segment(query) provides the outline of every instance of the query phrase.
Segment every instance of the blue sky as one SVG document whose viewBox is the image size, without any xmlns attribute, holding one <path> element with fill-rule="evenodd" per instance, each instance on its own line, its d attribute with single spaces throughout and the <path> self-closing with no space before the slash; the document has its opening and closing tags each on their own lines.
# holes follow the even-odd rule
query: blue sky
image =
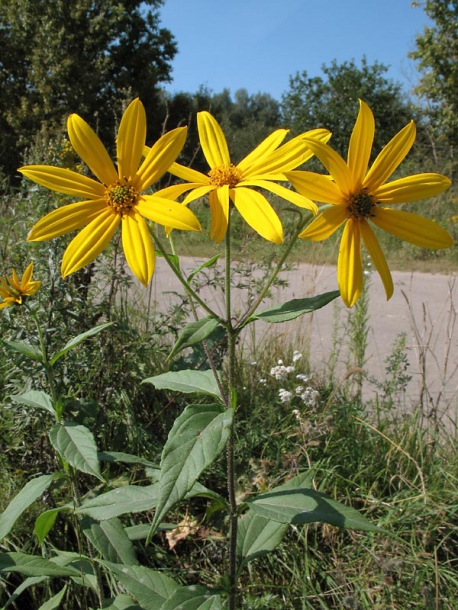
<svg viewBox="0 0 458 610">
<path fill-rule="evenodd" d="M 305 69 L 310 77 L 320 75 L 322 64 L 328 64 L 335 58 L 339 63 L 353 59 L 359 65 L 364 54 L 370 63 L 378 61 L 390 67 L 387 76 L 402 83 L 407 92 L 419 78 L 413 61 L 407 58 L 407 53 L 415 48 L 415 37 L 429 22 L 422 8 L 413 8 L 411 0 L 166 0 L 164 6 L 160 9 L 161 25 L 169 29 L 176 37 L 179 51 L 173 62 L 173 82 L 165 88 L 171 92 L 181 91 L 194 92 L 202 85 L 217 93 L 228 87 L 232 94 L 239 88 L 246 88 L 249 93 L 266 92 L 279 100 L 289 86 L 289 76 Z"/>
</svg>

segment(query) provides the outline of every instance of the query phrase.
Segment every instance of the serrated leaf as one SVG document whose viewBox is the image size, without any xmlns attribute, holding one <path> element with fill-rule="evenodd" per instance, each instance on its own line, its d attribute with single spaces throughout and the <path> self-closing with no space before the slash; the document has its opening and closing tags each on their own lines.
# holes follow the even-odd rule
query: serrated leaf
<svg viewBox="0 0 458 610">
<path fill-rule="evenodd" d="M 175 421 L 167 439 L 162 455 L 159 499 L 152 526 L 152 534 L 166 513 L 190 491 L 204 469 L 214 462 L 226 445 L 231 429 L 233 413 L 231 409 L 222 411 L 220 405 L 189 405 Z"/>
<path fill-rule="evenodd" d="M 113 324 L 113 322 L 108 322 L 93 328 L 85 332 L 80 334 L 68 341 L 64 347 L 60 350 L 54 354 L 50 361 L 50 365 L 53 366 L 57 360 L 67 353 L 70 350 L 75 347 L 88 338 L 94 336 Z"/>
<path fill-rule="evenodd" d="M 126 590 L 131 595 L 135 598 L 144 610 L 157 610 L 162 607 L 162 604 L 171 597 L 179 585 L 169 577 L 162 573 L 143 566 L 124 566 L 105 561 L 102 562 Z"/>
<path fill-rule="evenodd" d="M 2 608 L 2 610 L 6 610 L 19 596 L 22 592 L 26 590 L 28 587 L 33 586 L 47 580 L 49 577 L 42 576 L 40 577 L 31 577 L 27 578 L 17 587 L 9 598 L 6 603 Z"/>
<path fill-rule="evenodd" d="M 97 521 L 87 516 L 82 519 L 81 525 L 83 532 L 105 560 L 126 565 L 134 565 L 138 564 L 135 552 L 131 542 L 128 537 L 120 520 L 116 518 L 102 521 Z"/>
<path fill-rule="evenodd" d="M 79 506 L 76 512 L 82 514 L 86 514 L 97 520 L 104 520 L 119 516 L 123 514 L 140 512 L 150 510 L 156 507 L 159 495 L 159 486 L 157 483 L 149 486 L 137 486 L 129 485 L 107 492 L 96 497 L 85 501 Z"/>
<path fill-rule="evenodd" d="M 42 604 L 38 610 L 56 610 L 60 605 L 63 599 L 67 589 L 67 585 L 65 585 L 60 592 L 51 598 L 43 604 Z"/>
<path fill-rule="evenodd" d="M 158 389 L 165 389 L 185 393 L 197 393 L 214 396 L 221 399 L 219 388 L 212 371 L 210 370 L 205 371 L 185 370 L 183 371 L 169 372 L 146 379 L 142 383 L 151 383 Z"/>
<path fill-rule="evenodd" d="M 106 601 L 103 606 L 102 605 L 103 610 L 142 610 L 142 608 L 135 603 L 129 596 L 125 595 L 117 595 L 116 598 Z"/>
<path fill-rule="evenodd" d="M 245 564 L 260 556 L 264 555 L 274 550 L 281 542 L 289 526 L 288 524 L 270 520 L 250 510 L 243 515 L 239 522 L 237 532 L 237 554 L 240 559 Z"/>
<path fill-rule="evenodd" d="M 189 323 L 183 328 L 167 359 L 169 360 L 184 349 L 201 342 L 207 338 L 217 327 L 219 323 L 218 320 L 212 317 L 207 317 L 198 321 Z"/>
<path fill-rule="evenodd" d="M 187 278 L 188 283 L 189 282 L 199 273 L 204 269 L 207 268 L 213 267 L 219 259 L 219 255 L 215 255 L 207 261 L 206 261 L 200 265 L 190 272 Z"/>
<path fill-rule="evenodd" d="M 97 477 L 99 480 L 104 481 L 100 471 L 96 444 L 92 432 L 84 426 L 70 422 L 55 424 L 50 431 L 49 435 L 52 445 L 69 464 L 80 471 Z"/>
<path fill-rule="evenodd" d="M 2 340 L 3 344 L 8 348 L 12 350 L 20 353 L 39 362 L 43 362 L 43 358 L 41 352 L 35 347 L 27 343 L 22 342 L 10 341 Z"/>
<path fill-rule="evenodd" d="M 294 299 L 282 304 L 254 313 L 247 321 L 247 323 L 258 319 L 270 323 L 278 323 L 292 320 L 307 313 L 310 313 L 324 306 L 341 295 L 339 291 L 331 291 L 323 294 L 308 298 Z"/>
<path fill-rule="evenodd" d="M 355 509 L 346 506 L 320 492 L 307 488 L 296 489 L 268 492 L 247 503 L 250 509 L 257 514 L 281 523 L 300 524 L 315 522 L 327 523 L 341 528 L 368 531 L 380 532 L 381 530 L 362 515 Z"/>
<path fill-rule="evenodd" d="M 0 516 L 0 540 L 7 536 L 16 521 L 27 508 L 40 497 L 49 487 L 53 479 L 53 475 L 43 475 L 28 482 L 18 494 L 13 499 Z"/>
<path fill-rule="evenodd" d="M 53 407 L 51 397 L 46 393 L 42 391 L 31 390 L 20 395 L 11 395 L 11 398 L 14 402 L 35 408 L 43 409 L 49 412 L 55 416 L 55 411 Z"/>
<path fill-rule="evenodd" d="M 60 566 L 51 561 L 38 556 L 29 555 L 19 552 L 12 552 L 10 553 L 0 553 L 0 573 L 8 573 L 13 572 L 20 573 L 26 576 L 48 576 L 53 577 L 80 576 L 80 571 L 71 566 Z"/>
<path fill-rule="evenodd" d="M 110 463 L 120 463 L 135 464 L 156 469 L 160 468 L 158 465 L 144 458 L 139 457 L 134 455 L 121 452 L 108 451 L 106 452 L 99 452 L 98 457 L 100 461 L 104 461 Z"/>
<path fill-rule="evenodd" d="M 161 606 L 160 610 L 222 610 L 221 599 L 219 595 L 210 592 L 202 587 L 194 586 L 187 587 L 181 587 Z"/>
</svg>

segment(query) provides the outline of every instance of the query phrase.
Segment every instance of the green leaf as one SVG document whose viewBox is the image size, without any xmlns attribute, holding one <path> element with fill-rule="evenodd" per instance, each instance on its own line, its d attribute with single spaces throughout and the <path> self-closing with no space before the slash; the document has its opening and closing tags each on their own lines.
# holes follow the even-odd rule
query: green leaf
<svg viewBox="0 0 458 610">
<path fill-rule="evenodd" d="M 76 511 L 77 513 L 86 514 L 97 520 L 104 520 L 119 516 L 123 514 L 140 512 L 156 508 L 159 495 L 159 485 L 155 484 L 148 486 L 137 486 L 129 485 L 115 489 L 91 499 L 84 501 Z"/>
<path fill-rule="evenodd" d="M 305 488 L 298 488 L 289 490 L 276 490 L 260 495 L 254 500 L 247 503 L 250 509 L 257 514 L 281 523 L 300 524 L 315 522 L 327 523 L 342 528 L 378 532 L 382 531 L 359 513 L 356 509 L 347 506 L 313 489 Z"/>
<path fill-rule="evenodd" d="M 190 491 L 204 469 L 214 462 L 226 445 L 231 430 L 233 411 L 229 410 L 221 411 L 220 405 L 189 405 L 175 421 L 167 440 L 162 454 L 159 499 L 152 526 L 152 534 L 166 513 Z"/>
<path fill-rule="evenodd" d="M 125 566 L 105 561 L 102 562 L 126 590 L 131 595 L 135 598 L 144 610 L 157 610 L 162 607 L 162 604 L 172 596 L 179 586 L 176 582 L 161 572 L 156 571 L 143 566 Z"/>
<path fill-rule="evenodd" d="M 38 610 L 56 610 L 60 605 L 63 599 L 67 589 L 67 585 L 65 585 L 60 592 L 47 601 L 43 604 L 42 604 Z"/>
<path fill-rule="evenodd" d="M 207 261 L 206 261 L 191 271 L 187 278 L 188 283 L 189 282 L 199 273 L 204 269 L 206 268 L 213 267 L 219 259 L 219 255 L 215 255 Z"/>
<path fill-rule="evenodd" d="M 142 383 L 151 383 L 158 389 L 166 389 L 184 393 L 197 393 L 215 396 L 220 399 L 221 395 L 217 383 L 211 370 L 203 371 L 186 370 L 175 372 L 169 372 L 146 379 Z"/>
<path fill-rule="evenodd" d="M 57 517 L 58 513 L 63 510 L 70 510 L 69 506 L 64 506 L 57 508 L 51 509 L 42 513 L 35 521 L 34 532 L 37 537 L 39 544 L 42 544 L 49 532 L 53 527 Z"/>
<path fill-rule="evenodd" d="M 341 295 L 339 291 L 331 291 L 326 293 L 309 298 L 295 299 L 289 301 L 283 304 L 272 307 L 255 313 L 245 323 L 260 319 L 265 322 L 274 323 L 278 323 L 292 320 L 304 314 L 312 312 L 324 306 Z"/>
<path fill-rule="evenodd" d="M 222 610 L 221 597 L 201 587 L 195 586 L 191 586 L 189 587 L 181 587 L 161 606 L 160 610 Z"/>
<path fill-rule="evenodd" d="M 51 397 L 46 393 L 42 391 L 31 390 L 20 395 L 11 395 L 11 399 L 15 402 L 21 404 L 32 407 L 46 410 L 55 416 L 56 413 L 53 407 Z"/>
<path fill-rule="evenodd" d="M 169 360 L 184 349 L 204 340 L 215 330 L 219 323 L 217 319 L 209 316 L 198 321 L 189 323 L 184 327 L 167 359 Z"/>
<path fill-rule="evenodd" d="M 101 553 L 102 557 L 108 561 L 129 565 L 134 565 L 138 564 L 134 549 L 119 519 L 115 518 L 102 521 L 97 521 L 87 516 L 81 522 L 83 532 L 97 550 Z"/>
<path fill-rule="evenodd" d="M 126 595 L 118 595 L 115 599 L 107 600 L 102 607 L 105 610 L 142 610 L 142 608 L 135 603 L 131 598 Z"/>
<path fill-rule="evenodd" d="M 108 452 L 98 452 L 98 460 L 110 463 L 120 463 L 135 464 L 156 469 L 160 468 L 158 465 L 144 458 L 139 457 L 134 455 L 121 452 L 106 451 Z"/>
<path fill-rule="evenodd" d="M 15 572 L 20 573 L 26 576 L 42 576 L 59 577 L 74 576 L 79 577 L 80 571 L 71 566 L 60 566 L 51 561 L 38 556 L 29 555 L 19 552 L 12 552 L 10 553 L 0 553 L 0 573 L 6 573 Z"/>
<path fill-rule="evenodd" d="M 243 515 L 239 522 L 237 533 L 237 554 L 242 562 L 245 564 L 260 556 L 264 555 L 274 550 L 281 542 L 288 528 L 288 524 L 270 520 L 257 514 L 254 511 L 250 510 Z"/>
<path fill-rule="evenodd" d="M 8 348 L 12 350 L 20 353 L 39 362 L 43 363 L 43 358 L 41 352 L 35 347 L 27 343 L 21 342 L 10 341 L 2 340 L 3 344 Z"/>
<path fill-rule="evenodd" d="M 64 355 L 70 350 L 75 347 L 88 338 L 97 334 L 113 324 L 113 322 L 108 322 L 93 328 L 73 338 L 60 350 L 54 354 L 50 361 L 50 365 L 53 366 L 58 359 Z"/>
<path fill-rule="evenodd" d="M 50 440 L 53 446 L 67 462 L 79 471 L 96 476 L 99 480 L 104 481 L 100 471 L 96 444 L 92 432 L 84 426 L 70 422 L 55 424 L 49 433 Z"/>
<path fill-rule="evenodd" d="M 46 491 L 50 485 L 53 479 L 53 475 L 43 475 L 29 481 L 17 495 L 13 499 L 0 516 L 0 540 L 7 536 L 16 521 L 24 511 Z"/>
<path fill-rule="evenodd" d="M 43 576 L 41 577 L 31 577 L 27 578 L 17 587 L 9 598 L 6 603 L 2 608 L 2 610 L 6 610 L 6 608 L 10 606 L 19 596 L 22 592 L 26 590 L 28 587 L 33 586 L 42 582 L 48 580 L 48 577 Z"/>
</svg>

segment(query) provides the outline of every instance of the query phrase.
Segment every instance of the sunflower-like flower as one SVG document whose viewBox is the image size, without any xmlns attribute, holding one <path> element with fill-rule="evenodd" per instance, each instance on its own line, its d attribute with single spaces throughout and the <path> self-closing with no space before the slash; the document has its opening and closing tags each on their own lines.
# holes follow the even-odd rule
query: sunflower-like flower
<svg viewBox="0 0 458 610">
<path fill-rule="evenodd" d="M 452 182 L 444 176 L 434 173 L 424 173 L 402 178 L 386 183 L 412 147 L 416 134 L 416 129 L 413 120 L 405 127 L 385 146 L 367 172 L 375 130 L 375 121 L 370 108 L 360 99 L 360 110 L 351 136 L 346 163 L 331 147 L 311 139 L 306 142 L 310 149 L 329 171 L 330 176 L 319 176 L 313 173 L 302 171 L 287 172 L 286 176 L 299 193 L 316 201 L 332 205 L 313 220 L 299 236 L 318 242 L 329 237 L 346 222 L 341 241 L 338 262 L 338 283 L 344 303 L 349 307 L 355 304 L 361 293 L 363 281 L 361 250 L 361 238 L 383 282 L 388 300 L 393 295 L 393 281 L 383 252 L 368 221 L 397 237 L 424 248 L 440 249 L 452 246 L 453 240 L 449 233 L 434 222 L 409 212 L 393 209 L 387 205 L 411 202 L 437 195 L 446 190 Z"/>
<path fill-rule="evenodd" d="M 237 165 L 231 162 L 227 141 L 219 124 L 209 112 L 198 112 L 197 120 L 200 143 L 205 157 L 210 167 L 208 175 L 174 162 L 168 172 L 188 182 L 169 187 L 160 192 L 161 196 L 167 196 L 173 199 L 190 190 L 182 204 L 187 204 L 208 194 L 212 216 L 210 232 L 210 237 L 218 243 L 224 238 L 227 230 L 231 201 L 248 224 L 264 238 L 275 243 L 283 243 L 283 231 L 280 219 L 264 195 L 250 187 L 265 189 L 303 208 L 307 208 L 316 214 L 317 206 L 310 200 L 273 181 L 285 181 L 284 172 L 296 168 L 313 156 L 303 139 L 305 135 L 325 142 L 332 136 L 327 129 L 316 129 L 301 135 L 280 146 L 289 131 L 285 129 L 277 129 Z"/>
<path fill-rule="evenodd" d="M 13 268 L 11 277 L 0 278 L 0 296 L 3 300 L 0 304 L 0 309 L 15 305 L 20 305 L 23 303 L 24 297 L 28 297 L 33 295 L 37 292 L 41 285 L 41 281 L 32 281 L 33 267 L 33 263 L 30 263 L 24 273 L 20 281 L 15 270 Z"/>
<path fill-rule="evenodd" d="M 162 225 L 176 229 L 200 231 L 199 221 L 187 207 L 165 198 L 143 192 L 162 176 L 180 153 L 186 139 L 186 127 L 178 128 L 167 133 L 156 142 L 140 165 L 146 138 L 146 115 L 142 104 L 137 98 L 127 108 L 120 123 L 117 140 L 117 171 L 99 138 L 86 122 L 76 114 L 70 115 L 67 124 L 70 143 L 100 182 L 71 170 L 50 166 L 33 165 L 23 167 L 18 171 L 35 182 L 57 192 L 81 197 L 85 200 L 56 209 L 40 220 L 32 229 L 27 241 L 40 241 L 54 238 L 84 227 L 68 246 L 62 259 L 61 272 L 64 277 L 82 268 L 94 260 L 106 248 L 120 223 L 122 228 L 122 244 L 127 262 L 135 276 L 146 286 L 154 272 L 155 254 L 151 236 L 145 218 Z"/>
</svg>

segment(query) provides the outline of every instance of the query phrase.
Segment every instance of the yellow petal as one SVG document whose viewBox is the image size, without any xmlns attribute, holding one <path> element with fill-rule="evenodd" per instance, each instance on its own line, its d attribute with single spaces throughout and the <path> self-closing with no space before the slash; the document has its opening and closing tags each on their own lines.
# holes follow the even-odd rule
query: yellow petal
<svg viewBox="0 0 458 610">
<path fill-rule="evenodd" d="M 26 295 L 27 296 L 31 296 L 35 294 L 38 290 L 40 287 L 42 282 L 40 281 L 30 281 L 27 286 L 27 287 L 23 289 L 22 294 Z"/>
<path fill-rule="evenodd" d="M 266 239 L 275 243 L 279 244 L 283 243 L 283 230 L 280 220 L 275 212 L 264 196 L 257 192 L 251 189 L 239 187 L 231 190 L 231 198 L 239 212 L 247 223 L 260 235 Z"/>
<path fill-rule="evenodd" d="M 237 165 L 238 169 L 244 174 L 249 175 L 252 171 L 253 165 L 258 166 L 260 161 L 277 148 L 282 142 L 286 136 L 289 130 L 285 129 L 278 129 L 267 137 L 250 153 Z"/>
<path fill-rule="evenodd" d="M 27 238 L 27 241 L 41 241 L 55 238 L 80 228 L 88 224 L 103 212 L 108 207 L 104 198 L 99 200 L 95 200 L 80 202 L 61 207 L 51 212 L 37 222 L 32 229 Z"/>
<path fill-rule="evenodd" d="M 392 174 L 403 160 L 410 150 L 414 142 L 416 134 L 415 123 L 412 121 L 406 126 L 384 147 L 375 160 L 371 168 L 364 179 L 363 187 L 372 193 L 380 187 Z"/>
<path fill-rule="evenodd" d="M 208 164 L 212 168 L 216 168 L 222 166 L 228 166 L 230 163 L 230 157 L 226 139 L 222 130 L 215 118 L 209 113 L 204 111 L 197 114 L 197 118 L 199 137 L 203 152 Z"/>
<path fill-rule="evenodd" d="M 12 269 L 12 279 L 10 282 L 10 283 L 16 290 L 20 291 L 21 285 L 16 271 L 14 270 L 16 269 Z"/>
<path fill-rule="evenodd" d="M 249 172 L 243 172 L 244 179 L 259 178 L 269 179 L 278 174 L 282 174 L 299 166 L 306 160 L 312 156 L 306 143 L 305 139 L 296 138 L 283 145 L 266 156 L 259 158 L 257 163 L 253 163 Z"/>
<path fill-rule="evenodd" d="M 75 114 L 71 114 L 67 121 L 67 127 L 70 140 L 74 149 L 100 181 L 107 186 L 116 182 L 118 175 L 105 147 L 99 138 L 91 128 L 82 118 Z"/>
<path fill-rule="evenodd" d="M 435 196 L 443 192 L 451 185 L 451 181 L 443 175 L 434 173 L 425 173 L 406 177 L 384 184 L 372 193 L 378 203 L 391 204 L 413 202 Z"/>
<path fill-rule="evenodd" d="M 210 194 L 209 201 L 211 212 L 211 219 L 210 238 L 214 240 L 216 243 L 220 243 L 226 234 L 228 225 L 229 213 L 229 185 L 224 186 L 213 190 Z"/>
<path fill-rule="evenodd" d="M 394 290 L 392 277 L 383 252 L 376 237 L 369 224 L 365 221 L 360 221 L 360 227 L 361 235 L 367 250 L 373 263 L 381 277 L 385 290 L 388 301 L 392 295 Z"/>
<path fill-rule="evenodd" d="M 371 153 L 375 130 L 375 122 L 372 112 L 366 103 L 359 99 L 360 108 L 356 122 L 350 140 L 348 152 L 348 166 L 352 176 L 354 190 L 359 190 L 362 186 L 364 177 L 366 173 Z"/>
<path fill-rule="evenodd" d="M 331 175 L 344 197 L 348 197 L 353 190 L 352 176 L 345 162 L 340 155 L 336 152 L 328 145 L 316 140 L 308 138 L 303 138 L 308 147 L 323 164 Z"/>
<path fill-rule="evenodd" d="M 244 181 L 238 184 L 237 188 L 248 186 L 256 186 L 265 189 L 294 204 L 302 208 L 309 209 L 314 215 L 317 213 L 318 209 L 315 203 L 309 199 L 272 181 L 262 180 L 250 180 L 248 181 Z"/>
<path fill-rule="evenodd" d="M 177 128 L 165 134 L 153 145 L 148 155 L 144 160 L 138 171 L 135 179 L 133 185 L 139 192 L 143 191 L 156 181 L 168 170 L 183 148 L 186 139 L 187 127 Z"/>
<path fill-rule="evenodd" d="M 31 180 L 45 187 L 58 192 L 91 199 L 97 199 L 104 196 L 105 190 L 104 186 L 94 180 L 70 170 L 46 165 L 32 165 L 22 167 L 18 171 Z"/>
<path fill-rule="evenodd" d="M 340 246 L 338 261 L 338 283 L 342 299 L 347 307 L 352 307 L 356 302 L 360 295 L 362 290 L 363 280 L 360 239 L 360 231 L 359 222 L 349 219 L 344 229 Z"/>
<path fill-rule="evenodd" d="M 382 229 L 395 236 L 403 240 L 421 247 L 431 249 L 444 249 L 452 246 L 454 242 L 449 233 L 435 222 L 412 213 L 377 206 L 375 209 L 375 214 L 371 219 L 372 222 Z"/>
<path fill-rule="evenodd" d="M 182 203 L 186 204 L 186 205 L 195 200 L 205 196 L 207 194 L 219 188 L 213 185 L 212 185 L 207 186 L 196 187 L 186 196 Z"/>
<path fill-rule="evenodd" d="M 144 286 L 147 286 L 153 274 L 155 262 L 155 255 L 153 246 L 151 236 L 145 221 L 139 214 L 133 211 L 123 215 L 122 222 L 122 242 L 126 260 L 130 268 L 134 274 Z"/>
<path fill-rule="evenodd" d="M 23 274 L 21 282 L 21 289 L 24 289 L 29 283 L 32 277 L 33 271 L 33 262 L 31 262 L 26 269 Z"/>
<path fill-rule="evenodd" d="M 209 177 L 202 173 L 188 167 L 179 164 L 175 162 L 170 167 L 168 170 L 169 173 L 182 179 L 193 183 L 208 184 L 209 180 Z"/>
<path fill-rule="evenodd" d="M 61 268 L 62 278 L 73 273 L 92 262 L 107 246 L 115 232 L 120 222 L 120 215 L 115 213 L 109 208 L 108 208 L 101 213 L 74 238 L 67 247 L 62 260 Z"/>
<path fill-rule="evenodd" d="M 117 142 L 117 160 L 119 177 L 132 180 L 136 174 L 143 152 L 146 136 L 146 115 L 143 105 L 138 98 L 130 103 L 123 116 L 119 128 Z"/>
<path fill-rule="evenodd" d="M 336 205 L 344 204 L 345 200 L 341 191 L 335 183 L 327 176 L 320 175 L 312 172 L 302 171 L 285 172 L 285 176 L 299 193 L 305 197 L 324 203 L 330 203 Z"/>
<path fill-rule="evenodd" d="M 196 188 L 200 188 L 201 184 L 189 183 L 182 184 L 178 184 L 174 185 L 155 191 L 154 195 L 161 198 L 169 199 L 174 200 L 183 194 L 188 191 Z"/>
<path fill-rule="evenodd" d="M 347 220 L 348 216 L 347 209 L 343 206 L 336 206 L 329 208 L 317 216 L 298 237 L 305 238 L 314 241 L 321 241 L 329 237 Z"/>
<path fill-rule="evenodd" d="M 155 195 L 143 196 L 136 206 L 136 211 L 146 218 L 163 226 L 173 229 L 200 231 L 201 229 L 199 221 L 192 211 L 185 205 L 169 200 L 160 198 Z"/>
</svg>

